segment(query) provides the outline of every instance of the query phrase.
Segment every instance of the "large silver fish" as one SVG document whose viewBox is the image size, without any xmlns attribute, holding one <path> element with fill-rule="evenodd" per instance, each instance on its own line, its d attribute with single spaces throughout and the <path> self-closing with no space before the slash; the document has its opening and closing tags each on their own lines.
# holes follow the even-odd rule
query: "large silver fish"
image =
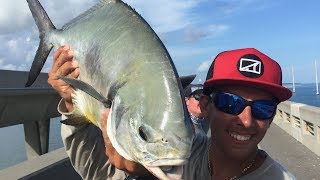
<svg viewBox="0 0 320 180">
<path fill-rule="evenodd" d="M 75 106 L 74 118 L 69 119 L 69 124 L 84 120 L 92 123 L 101 128 L 100 119 L 105 107 L 112 107 L 107 122 L 107 132 L 113 146 L 124 158 L 140 163 L 156 176 L 161 179 L 180 179 L 182 174 L 182 167 L 189 158 L 193 136 L 192 125 L 184 101 L 182 90 L 175 67 L 164 45 L 146 21 L 128 5 L 119 0 L 104 0 L 67 24 L 60 29 L 55 28 L 45 11 L 37 0 L 27 0 L 31 11 L 40 32 L 40 44 L 31 68 L 26 86 L 30 86 L 37 77 L 43 66 L 51 49 L 64 44 L 70 45 L 75 51 L 75 58 L 79 61 L 80 71 L 80 79 L 72 79 L 64 77 L 59 77 L 76 88 L 76 92 L 72 95 Z"/>
</svg>

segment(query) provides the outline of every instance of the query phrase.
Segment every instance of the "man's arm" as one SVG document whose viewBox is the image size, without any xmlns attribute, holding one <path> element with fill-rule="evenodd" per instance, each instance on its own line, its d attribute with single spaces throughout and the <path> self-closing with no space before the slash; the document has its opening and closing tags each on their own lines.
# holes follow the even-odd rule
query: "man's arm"
<svg viewBox="0 0 320 180">
<path fill-rule="evenodd" d="M 108 158 L 105 154 L 104 150 L 105 148 L 101 132 L 99 128 L 91 124 L 84 125 L 75 127 L 62 124 L 61 129 L 61 134 L 66 151 L 74 168 L 82 178 L 87 180 L 98 179 L 125 179 L 126 175 L 125 172 L 115 168 L 111 163 Z"/>
</svg>

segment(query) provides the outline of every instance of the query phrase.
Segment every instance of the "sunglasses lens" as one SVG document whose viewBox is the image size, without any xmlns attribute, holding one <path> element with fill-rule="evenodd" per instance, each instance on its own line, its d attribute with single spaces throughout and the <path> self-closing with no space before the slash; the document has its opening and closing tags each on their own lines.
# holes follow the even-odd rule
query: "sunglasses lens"
<svg viewBox="0 0 320 180">
<path fill-rule="evenodd" d="M 196 94 L 193 96 L 198 102 L 200 99 L 200 95 Z"/>
<path fill-rule="evenodd" d="M 231 114 L 233 115 L 237 115 L 241 113 L 247 105 L 248 103 L 246 100 L 239 96 L 227 93 L 224 93 L 220 92 L 215 94 L 214 101 L 216 108 L 225 113 Z M 277 103 L 273 101 L 262 100 L 252 101 L 251 109 L 253 117 L 260 120 L 267 120 L 271 118 L 274 114 L 276 110 L 277 106 Z"/>
<path fill-rule="evenodd" d="M 245 100 L 238 96 L 232 94 L 226 93 L 217 93 L 215 96 L 214 101 L 216 108 L 226 113 L 235 115 L 240 114 L 243 110 L 245 106 L 246 103 Z"/>
<path fill-rule="evenodd" d="M 270 119 L 274 114 L 276 110 L 277 106 L 277 104 L 275 102 L 271 101 L 266 101 L 260 100 L 262 101 L 254 101 L 252 105 L 252 113 L 254 117 L 258 119 L 265 120 Z"/>
</svg>

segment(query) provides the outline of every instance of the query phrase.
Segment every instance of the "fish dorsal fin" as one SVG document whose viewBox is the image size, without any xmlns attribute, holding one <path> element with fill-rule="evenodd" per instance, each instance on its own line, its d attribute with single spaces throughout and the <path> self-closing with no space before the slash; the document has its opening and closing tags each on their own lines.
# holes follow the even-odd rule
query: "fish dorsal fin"
<svg viewBox="0 0 320 180">
<path fill-rule="evenodd" d="M 79 15 L 73 19 L 69 22 L 65 24 L 62 28 L 62 30 L 68 29 L 68 28 L 74 24 L 90 15 L 93 12 L 107 4 L 111 3 L 112 2 L 122 2 L 122 0 L 100 0 L 100 2 L 93 6 L 89 9 Z"/>
</svg>

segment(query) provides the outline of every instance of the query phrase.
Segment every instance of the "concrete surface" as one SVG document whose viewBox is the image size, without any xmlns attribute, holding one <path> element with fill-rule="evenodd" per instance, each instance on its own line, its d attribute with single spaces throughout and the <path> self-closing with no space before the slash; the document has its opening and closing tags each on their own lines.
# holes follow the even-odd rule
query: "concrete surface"
<svg viewBox="0 0 320 180">
<path fill-rule="evenodd" d="M 272 124 L 263 140 L 260 144 L 261 148 L 265 150 L 268 154 L 285 167 L 300 180 L 320 180 L 320 157 L 318 156 L 305 146 L 276 125 Z"/>
</svg>

